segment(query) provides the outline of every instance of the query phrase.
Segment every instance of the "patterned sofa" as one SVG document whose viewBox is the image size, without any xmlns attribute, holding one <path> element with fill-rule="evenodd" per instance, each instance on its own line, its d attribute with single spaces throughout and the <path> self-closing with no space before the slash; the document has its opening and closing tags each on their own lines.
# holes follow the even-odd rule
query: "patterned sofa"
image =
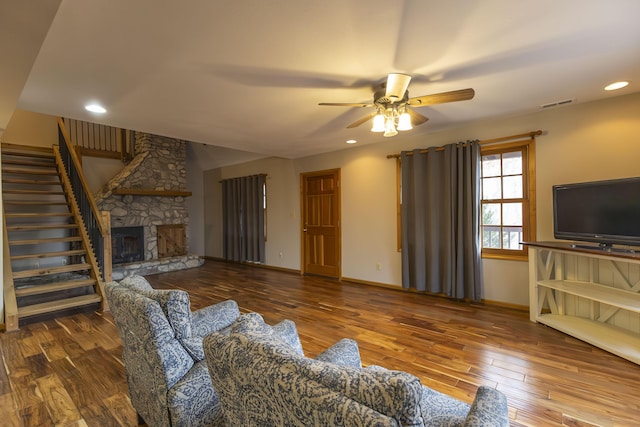
<svg viewBox="0 0 640 427">
<path fill-rule="evenodd" d="M 362 368 L 357 343 L 345 338 L 314 359 L 305 357 L 301 347 L 295 347 L 281 339 L 274 329 L 265 323 L 259 314 L 252 313 L 243 316 L 231 326 L 230 335 L 212 333 L 204 338 L 204 351 L 212 381 L 218 393 L 225 421 L 230 426 L 509 426 L 507 400 L 501 392 L 489 387 L 479 387 L 473 403 L 469 405 L 422 385 L 417 377 L 401 371 L 393 371 L 377 366 Z"/>
<path fill-rule="evenodd" d="M 123 279 L 120 283 L 112 282 L 105 286 L 106 296 L 121 337 L 123 348 L 123 358 L 131 401 L 139 416 L 150 426 L 224 426 L 217 395 L 211 384 L 202 349 L 202 336 L 228 327 L 240 316 L 236 301 L 226 301 L 191 313 L 188 293 L 178 290 L 154 290 L 143 277 L 134 276 Z"/>
</svg>

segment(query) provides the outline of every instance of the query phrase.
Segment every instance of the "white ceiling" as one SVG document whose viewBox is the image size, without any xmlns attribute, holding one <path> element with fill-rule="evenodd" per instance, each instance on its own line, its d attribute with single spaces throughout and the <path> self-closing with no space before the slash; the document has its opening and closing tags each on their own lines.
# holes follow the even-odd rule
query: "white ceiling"
<svg viewBox="0 0 640 427">
<path fill-rule="evenodd" d="M 479 119 L 532 112 L 547 103 L 575 98 L 578 103 L 640 91 L 640 0 L 407 0 L 401 1 L 379 0 L 133 0 L 47 0 L 47 4 L 60 5 L 16 102 L 19 109 L 98 122 L 268 156 L 294 158 L 347 148 L 346 139 L 357 139 L 360 144 L 380 142 L 384 137 L 369 131 L 370 123 L 348 130 L 345 126 L 373 111 L 369 109 L 319 106 L 319 102 L 372 102 L 373 86 L 381 83 L 389 72 L 411 73 L 410 97 L 471 87 L 477 92 L 474 100 L 417 108 L 431 120 L 407 132 L 424 133 Z M 632 80 L 631 86 L 615 93 L 603 92 L 604 84 L 621 79 Z M 90 114 L 82 107 L 91 100 L 101 102 L 109 111 L 100 116 Z M 31 14 L 50 13 L 50 8 L 33 7 Z M 3 9 L 14 8 L 15 2 L 4 2 Z"/>
</svg>

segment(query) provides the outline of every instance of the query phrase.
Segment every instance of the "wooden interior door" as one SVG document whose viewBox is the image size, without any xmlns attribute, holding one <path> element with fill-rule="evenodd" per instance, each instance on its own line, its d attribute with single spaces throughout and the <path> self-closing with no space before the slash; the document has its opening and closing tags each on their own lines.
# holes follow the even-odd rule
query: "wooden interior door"
<svg viewBox="0 0 640 427">
<path fill-rule="evenodd" d="M 335 278 L 341 278 L 341 264 L 340 195 L 340 169 L 302 174 L 301 178 L 303 261 L 303 273 Z"/>
</svg>

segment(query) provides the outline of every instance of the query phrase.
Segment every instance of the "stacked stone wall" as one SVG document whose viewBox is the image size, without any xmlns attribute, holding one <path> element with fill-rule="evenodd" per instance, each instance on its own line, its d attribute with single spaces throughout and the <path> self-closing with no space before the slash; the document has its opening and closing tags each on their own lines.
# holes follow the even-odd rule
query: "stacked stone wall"
<svg viewBox="0 0 640 427">
<path fill-rule="evenodd" d="M 187 251 L 189 244 L 189 220 L 185 197 L 168 196 L 124 195 L 113 194 L 114 190 L 121 188 L 128 189 L 165 191 L 186 191 L 186 141 L 155 135 L 137 132 L 135 143 L 135 158 L 108 182 L 95 197 L 99 210 L 111 212 L 111 227 L 143 226 L 145 239 L 145 260 L 154 260 L 158 258 L 157 245 L 157 225 L 172 224 L 184 224 L 187 232 Z"/>
</svg>

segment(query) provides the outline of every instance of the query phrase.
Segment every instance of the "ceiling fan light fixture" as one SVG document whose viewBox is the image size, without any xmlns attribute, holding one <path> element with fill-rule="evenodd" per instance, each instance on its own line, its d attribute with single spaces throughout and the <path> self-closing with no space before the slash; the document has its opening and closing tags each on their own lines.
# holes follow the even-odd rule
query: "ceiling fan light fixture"
<svg viewBox="0 0 640 427">
<path fill-rule="evenodd" d="M 411 122 L 411 118 L 409 114 L 406 111 L 399 116 L 397 130 L 402 131 L 410 130 L 413 128 Z"/>
<path fill-rule="evenodd" d="M 386 92 L 385 96 L 393 102 L 401 100 L 404 96 L 412 76 L 400 73 L 392 73 L 388 75 L 386 86 Z"/>
<path fill-rule="evenodd" d="M 375 115 L 373 121 L 373 125 L 371 129 L 372 132 L 384 132 L 385 130 L 385 119 L 384 115 L 379 113 L 380 114 Z"/>
<path fill-rule="evenodd" d="M 393 116 L 387 116 L 385 120 L 385 128 L 383 136 L 386 137 L 392 137 L 398 134 L 398 132 L 396 129 Z"/>
</svg>

